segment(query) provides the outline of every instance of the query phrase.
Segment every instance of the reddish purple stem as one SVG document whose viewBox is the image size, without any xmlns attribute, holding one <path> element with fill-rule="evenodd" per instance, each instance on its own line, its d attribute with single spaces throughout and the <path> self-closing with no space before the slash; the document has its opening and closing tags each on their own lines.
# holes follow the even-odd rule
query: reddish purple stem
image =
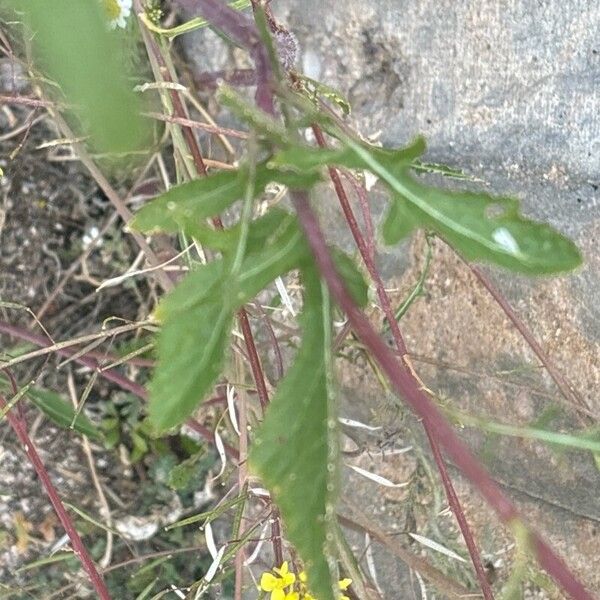
<svg viewBox="0 0 600 600">
<path fill-rule="evenodd" d="M 336 270 L 317 219 L 311 208 L 306 192 L 292 192 L 292 199 L 301 224 L 317 264 L 335 300 L 346 313 L 354 331 L 372 354 L 392 384 L 395 390 L 430 427 L 437 440 L 465 475 L 476 487 L 505 524 L 523 523 L 518 510 L 469 450 L 458 438 L 451 427 L 434 404 L 419 388 L 416 382 L 398 361 L 394 353 L 379 336 L 366 317 L 356 306 Z M 547 544 L 532 529 L 528 528 L 529 540 L 536 552 L 540 563 L 574 600 L 593 600 L 591 595 Z"/>
<path fill-rule="evenodd" d="M 20 441 L 44 488 L 57 515 L 70 540 L 74 551 L 88 575 L 91 583 L 99 597 L 103 600 L 112 600 L 105 584 L 77 531 L 56 490 L 52 483 L 48 473 L 34 445 L 29 436 L 24 423 L 11 409 L 6 413 L 6 418 Z M 5 400 L 0 394 L 0 410 L 6 406 Z"/>
<path fill-rule="evenodd" d="M 272 88 L 272 76 L 269 55 L 261 39 L 255 24 L 242 13 L 231 8 L 219 0 L 177 0 L 178 4 L 193 13 L 200 12 L 206 20 L 210 22 L 213 26 L 227 34 L 234 42 L 246 48 L 250 53 L 255 64 L 256 74 L 256 94 L 255 98 L 257 106 L 269 114 L 274 114 L 274 106 Z"/>
<path fill-rule="evenodd" d="M 337 169 L 329 166 L 329 174 L 351 231 L 371 278 L 374 282 L 385 315 L 390 325 L 397 349 L 402 359 L 406 361 L 407 347 L 392 309 L 390 300 L 379 272 L 375 264 L 375 241 L 370 209 L 364 188 L 350 174 L 348 177 L 355 189 L 359 198 L 367 233 L 365 238 L 360 231 L 347 195 L 342 183 Z M 430 444 L 435 462 L 439 471 L 449 504 L 457 520 L 468 550 L 485 600 L 493 600 L 493 593 L 485 572 L 476 544 L 449 475 L 438 444 L 426 419 L 422 421 Z M 321 130 L 316 124 L 312 128 L 319 146 L 326 147 L 326 142 Z"/>
</svg>

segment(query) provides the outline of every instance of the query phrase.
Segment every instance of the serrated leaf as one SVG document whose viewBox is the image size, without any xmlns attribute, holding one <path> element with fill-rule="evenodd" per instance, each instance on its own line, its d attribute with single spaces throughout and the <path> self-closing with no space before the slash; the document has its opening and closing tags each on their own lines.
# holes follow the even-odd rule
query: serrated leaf
<svg viewBox="0 0 600 600">
<path fill-rule="evenodd" d="M 330 328 L 329 315 L 325 318 L 320 285 L 317 275 L 311 270 L 304 270 L 305 288 L 304 308 L 301 319 L 303 339 L 294 364 L 285 376 L 271 402 L 264 421 L 253 444 L 249 459 L 251 467 L 262 479 L 276 501 L 284 520 L 287 536 L 299 553 L 307 568 L 312 589 L 317 597 L 326 600 L 333 600 L 332 577 L 329 566 L 331 533 L 333 526 L 332 516 L 337 473 L 337 465 L 332 455 L 332 448 L 337 446 L 336 420 L 330 417 L 328 386 L 326 367 L 326 328 Z"/>
<path fill-rule="evenodd" d="M 58 394 L 52 391 L 35 388 L 30 388 L 27 394 L 35 405 L 54 422 L 58 425 L 66 429 L 73 429 L 82 434 L 93 439 L 102 439 L 103 436 L 100 429 L 88 418 L 81 412 L 75 419 L 75 408 Z"/>
</svg>

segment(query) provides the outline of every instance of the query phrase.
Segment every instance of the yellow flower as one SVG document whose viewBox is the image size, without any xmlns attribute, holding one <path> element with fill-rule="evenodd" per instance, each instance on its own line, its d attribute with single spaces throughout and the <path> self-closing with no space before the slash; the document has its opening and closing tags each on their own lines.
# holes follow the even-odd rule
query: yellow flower
<svg viewBox="0 0 600 600">
<path fill-rule="evenodd" d="M 289 562 L 285 561 L 280 568 L 274 568 L 273 570 L 280 576 L 284 583 L 283 586 L 286 587 L 293 585 L 296 580 L 295 573 L 289 572 L 288 563 Z"/>
<path fill-rule="evenodd" d="M 297 592 L 285 592 L 285 588 L 292 586 L 296 580 L 295 574 L 289 571 L 287 560 L 278 568 L 273 569 L 276 575 L 268 572 L 262 573 L 260 584 L 260 589 L 267 592 L 271 592 L 271 600 L 299 600 L 299 596 Z"/>
<path fill-rule="evenodd" d="M 298 577 L 300 584 L 301 595 L 302 600 L 316 600 L 309 592 L 307 586 L 307 582 L 308 578 L 305 571 L 301 571 L 298 575 Z M 341 591 L 346 591 L 353 581 L 349 578 L 345 578 L 338 581 L 338 586 Z M 347 596 L 341 594 L 339 600 L 350 600 Z"/>
<path fill-rule="evenodd" d="M 103 7 L 108 19 L 111 29 L 115 29 L 117 27 L 126 28 L 127 19 L 130 15 L 132 7 L 132 0 L 102 0 Z"/>
<path fill-rule="evenodd" d="M 343 591 L 346 591 L 352 582 L 352 579 L 348 578 L 344 578 L 338 582 L 339 589 Z M 351 600 L 347 597 L 349 596 L 341 595 L 339 600 Z"/>
</svg>

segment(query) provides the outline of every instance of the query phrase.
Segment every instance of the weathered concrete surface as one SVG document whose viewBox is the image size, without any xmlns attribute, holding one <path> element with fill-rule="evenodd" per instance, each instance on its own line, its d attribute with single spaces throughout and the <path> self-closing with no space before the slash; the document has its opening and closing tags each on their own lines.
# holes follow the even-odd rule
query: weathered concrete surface
<svg viewBox="0 0 600 600">
<path fill-rule="evenodd" d="M 520 195 L 529 214 L 548 220 L 578 240 L 593 263 L 595 226 L 600 215 L 600 4 L 594 0 L 536 2 L 525 0 L 472 2 L 395 0 L 336 2 L 278 0 L 272 3 L 276 11 L 299 39 L 301 51 L 298 68 L 339 88 L 352 102 L 354 118 L 364 133 L 380 131 L 383 144 L 401 144 L 422 133 L 428 140 L 430 158 L 461 167 L 489 183 L 491 190 Z M 579 310 L 598 334 L 597 262 L 571 280 L 580 298 Z"/>
<path fill-rule="evenodd" d="M 339 89 L 353 105 L 352 121 L 363 134 L 379 134 L 384 145 L 402 145 L 418 134 L 425 134 L 429 147 L 427 158 L 461 168 L 479 179 L 487 190 L 521 197 L 526 214 L 552 223 L 579 243 L 587 263 L 578 273 L 559 278 L 531 280 L 492 270 L 493 277 L 546 350 L 596 415 L 600 415 L 600 130 L 600 3 L 595 0 L 506 1 L 394 0 L 327 2 L 320 0 L 272 0 L 277 18 L 299 38 L 298 69 Z M 438 242 L 425 297 L 419 299 L 402 322 L 410 349 L 436 364 L 414 363 L 425 382 L 454 406 L 506 423 L 529 425 L 550 406 L 561 406 L 562 414 L 550 426 L 567 430 L 583 426 L 572 407 L 568 407 L 521 338 L 463 264 Z M 600 582 L 588 556 L 599 549 L 595 528 L 600 520 L 600 478 L 591 456 L 580 453 L 557 454 L 543 446 L 512 439 L 494 440 L 465 431 L 465 436 L 496 476 L 596 593 L 600 590 Z M 383 398 L 368 376 L 344 374 L 348 415 L 398 429 L 389 411 L 390 398 Z M 381 263 L 399 304 L 415 281 L 424 260 L 423 240 L 417 237 L 412 244 L 384 255 Z M 461 483 L 463 499 L 479 533 L 495 531 L 481 542 L 491 557 L 498 551 L 501 535 L 469 487 Z M 373 516 L 389 526 L 400 513 L 386 500 L 390 492 L 380 495 L 351 478 L 350 490 L 374 511 Z M 319 202 L 324 222 L 336 233 L 342 230 L 334 198 L 324 193 Z M 192 52 L 202 71 L 222 66 L 228 55 L 220 50 L 206 63 L 202 52 Z M 379 215 L 386 201 L 378 192 L 372 198 L 374 212 Z M 397 481 L 398 465 L 378 465 L 390 478 Z M 386 576 L 381 583 L 391 593 L 400 583 Z M 204 38 L 202 49 L 214 48 L 214 37 Z M 369 493 L 379 501 L 369 505 Z"/>
</svg>

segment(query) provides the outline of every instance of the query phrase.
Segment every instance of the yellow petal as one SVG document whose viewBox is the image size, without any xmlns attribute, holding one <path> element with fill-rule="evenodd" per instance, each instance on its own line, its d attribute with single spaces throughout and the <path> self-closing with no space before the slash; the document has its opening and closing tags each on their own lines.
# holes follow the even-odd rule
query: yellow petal
<svg viewBox="0 0 600 600">
<path fill-rule="evenodd" d="M 280 568 L 274 568 L 273 570 L 278 574 L 283 577 L 287 574 L 289 569 L 288 566 L 288 562 L 284 561 L 281 566 Z"/>
<path fill-rule="evenodd" d="M 271 600 L 285 600 L 286 595 L 282 588 L 277 588 L 279 589 L 274 589 L 271 594 Z"/>
<path fill-rule="evenodd" d="M 268 572 L 262 574 L 260 582 L 260 588 L 264 591 L 268 591 L 266 592 L 272 591 L 279 587 L 280 579 Z"/>
<path fill-rule="evenodd" d="M 307 582 L 307 576 L 305 571 L 301 571 L 299 574 L 299 578 L 300 582 L 305 583 Z"/>
<path fill-rule="evenodd" d="M 299 600 L 299 593 L 297 592 L 291 592 L 287 594 L 286 593 L 285 600 Z"/>
<path fill-rule="evenodd" d="M 338 582 L 339 588 L 340 589 L 346 591 L 349 586 L 352 582 L 352 579 L 348 578 L 344 578 Z"/>
<path fill-rule="evenodd" d="M 287 587 L 294 584 L 296 580 L 296 577 L 294 573 L 284 573 L 286 574 L 282 574 L 283 587 Z"/>
</svg>

